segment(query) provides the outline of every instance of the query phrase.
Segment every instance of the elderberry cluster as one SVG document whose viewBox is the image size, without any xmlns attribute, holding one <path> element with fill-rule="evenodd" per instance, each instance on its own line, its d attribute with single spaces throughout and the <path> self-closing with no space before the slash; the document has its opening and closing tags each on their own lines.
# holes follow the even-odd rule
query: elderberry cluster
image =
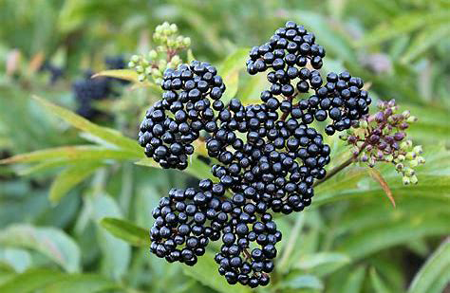
<svg viewBox="0 0 450 293">
<path fill-rule="evenodd" d="M 75 81 L 72 85 L 72 90 L 78 105 L 77 113 L 82 116 L 88 119 L 94 119 L 102 113 L 94 108 L 93 102 L 105 99 L 117 94 L 114 86 L 117 81 L 120 84 L 125 84 L 128 82 L 117 79 L 106 77 L 100 77 L 92 78 L 93 72 L 87 69 L 84 73 L 83 78 Z M 105 64 L 108 69 L 125 69 L 125 59 L 121 56 L 114 56 L 105 58 Z"/>
<path fill-rule="evenodd" d="M 217 104 L 224 105 L 219 100 L 226 87 L 214 66 L 202 62 L 194 61 L 189 65 L 180 65 L 177 70 L 167 69 L 165 73 L 162 85 L 163 92 L 163 99 L 154 104 L 146 113 L 146 117 L 140 126 L 139 139 L 140 146 L 145 147 L 146 156 L 151 157 L 164 168 L 176 168 L 182 170 L 188 166 L 188 155 L 193 154 L 194 150 L 193 142 L 198 139 L 202 130 L 209 132 L 216 130 L 215 115 L 214 108 L 217 108 Z"/>
<path fill-rule="evenodd" d="M 226 87 L 215 68 L 206 63 L 194 61 L 189 65 L 180 65 L 176 70 L 167 68 L 162 82 L 163 98 L 149 109 L 140 127 L 139 142 L 148 157 L 152 157 L 164 168 L 184 169 L 188 167 L 188 156 L 194 152 L 194 141 L 206 132 L 205 144 L 209 158 L 213 163 L 211 170 L 214 180 L 204 179 L 199 182 L 198 188 L 172 189 L 153 211 L 155 223 L 150 232 L 152 252 L 170 262 L 177 261 L 194 266 L 210 241 L 223 241 L 220 250 L 215 257 L 219 273 L 231 284 L 238 283 L 252 287 L 268 285 L 277 253 L 276 244 L 283 238 L 272 216 L 276 213 L 288 214 L 301 211 L 310 204 L 314 193 L 314 181 L 326 177 L 325 167 L 330 161 L 330 147 L 324 143 L 323 136 L 310 124 L 314 121 L 330 121 L 325 133 L 330 134 L 347 129 L 362 116 L 366 114 L 371 101 L 360 78 L 352 77 L 346 72 L 340 74 L 330 73 L 324 82 L 318 69 L 322 67 L 325 50 L 315 42 L 314 35 L 295 23 L 289 21 L 284 27 L 277 30 L 268 43 L 252 48 L 247 65 L 248 73 L 254 74 L 268 70 L 267 78 L 271 84 L 270 88 L 261 93 L 261 103 L 245 106 L 237 99 L 232 99 L 226 106 L 220 99 Z"/>
</svg>

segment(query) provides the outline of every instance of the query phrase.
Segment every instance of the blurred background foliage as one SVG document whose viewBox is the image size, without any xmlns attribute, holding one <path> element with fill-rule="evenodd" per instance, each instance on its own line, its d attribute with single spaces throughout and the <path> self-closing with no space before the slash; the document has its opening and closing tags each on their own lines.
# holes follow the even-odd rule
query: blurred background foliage
<svg viewBox="0 0 450 293">
<path fill-rule="evenodd" d="M 230 99 L 235 94 L 245 103 L 255 102 L 266 85 L 264 78 L 247 76 L 243 70 L 249 46 L 263 43 L 275 29 L 290 19 L 302 24 L 317 35 L 317 41 L 327 49 L 324 71 L 346 69 L 365 80 L 376 99 L 394 99 L 420 119 L 409 131 L 416 144 L 423 144 L 427 164 L 418 168 L 419 186 L 403 186 L 390 165 L 377 167 L 389 185 L 396 202 L 393 209 L 382 188 L 370 176 L 366 168 L 354 165 L 317 188 L 313 205 L 304 212 L 277 219 L 284 235 L 271 285 L 256 291 L 263 292 L 450 292 L 450 188 L 449 122 L 450 58 L 450 0 L 339 0 L 317 1 L 272 0 L 264 1 L 230 0 L 222 1 L 180 0 L 159 1 L 79 0 L 0 0 L 0 158 L 16 157 L 2 161 L 0 170 L 0 292 L 248 292 L 247 288 L 227 286 L 217 274 L 213 258 L 204 257 L 194 269 L 167 263 L 149 254 L 147 231 L 152 223 L 151 210 L 170 188 L 192 185 L 195 178 L 209 176 L 207 165 L 195 155 L 187 172 L 163 171 L 147 160 L 135 142 L 139 122 L 146 110 L 159 96 L 159 89 L 128 86 L 119 88 L 120 96 L 100 101 L 95 106 L 106 114 L 91 123 L 72 113 L 77 107 L 70 85 L 88 69 L 97 72 L 105 69 L 104 57 L 148 52 L 151 46 L 151 34 L 155 26 L 164 21 L 177 23 L 182 34 L 192 39 L 192 50 L 195 57 L 218 66 L 227 86 Z M 333 150 L 331 168 L 348 158 L 349 150 L 335 138 L 328 138 Z M 39 70 L 44 60 L 63 69 L 64 76 L 53 83 L 49 83 L 49 74 Z"/>
</svg>

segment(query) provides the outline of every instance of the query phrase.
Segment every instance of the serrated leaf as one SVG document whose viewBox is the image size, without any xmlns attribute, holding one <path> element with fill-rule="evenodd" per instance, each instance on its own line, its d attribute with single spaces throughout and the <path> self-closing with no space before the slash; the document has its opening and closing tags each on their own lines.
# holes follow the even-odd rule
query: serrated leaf
<svg viewBox="0 0 450 293">
<path fill-rule="evenodd" d="M 408 290 L 408 293 L 436 293 L 443 292 L 444 288 L 450 281 L 450 240 L 446 239 L 427 260 L 415 276 Z"/>
<path fill-rule="evenodd" d="M 97 163 L 78 164 L 66 168 L 64 171 L 60 172 L 53 182 L 50 188 L 49 197 L 50 201 L 54 203 L 58 203 L 70 190 L 83 181 L 99 168 L 102 164 L 97 162 Z"/>
<path fill-rule="evenodd" d="M 142 154 L 141 153 L 141 149 L 137 142 L 133 140 L 122 135 L 122 134 L 115 130 L 97 125 L 82 117 L 69 110 L 62 107 L 56 105 L 48 101 L 37 96 L 33 96 L 33 98 L 46 108 L 53 114 L 59 117 L 71 125 L 81 130 L 91 134 L 100 138 L 116 146 L 120 147 L 125 150 L 132 152 L 138 155 Z"/>
<path fill-rule="evenodd" d="M 233 286 L 228 284 L 224 277 L 220 276 L 208 277 L 213 272 L 217 272 L 218 266 L 214 260 L 214 256 L 210 253 L 207 252 L 203 257 L 199 257 L 198 261 L 196 265 L 192 267 L 188 267 L 184 266 L 183 269 L 184 273 L 198 281 L 202 284 L 220 292 L 225 293 L 233 292 L 234 293 L 245 293 L 252 292 L 247 288 L 239 284 L 233 285 Z"/>
<path fill-rule="evenodd" d="M 0 244 L 10 247 L 19 247 L 34 250 L 41 253 L 49 258 L 69 272 L 75 272 L 79 271 L 80 263 L 80 252 L 78 247 L 74 241 L 66 234 L 62 231 L 54 228 L 46 228 L 36 227 L 25 224 L 17 224 L 0 231 Z"/>
<path fill-rule="evenodd" d="M 132 245 L 137 246 L 149 246 L 151 242 L 150 241 L 149 234 L 147 230 L 132 223 L 127 221 L 115 218 L 110 218 L 106 217 L 101 220 L 100 224 L 104 228 L 109 232 L 116 237 L 121 239 Z"/>
<path fill-rule="evenodd" d="M 234 98 L 238 90 L 239 82 L 239 72 L 246 67 L 246 61 L 249 49 L 247 48 L 242 48 L 235 51 L 235 52 L 228 56 L 220 67 L 218 73 L 223 79 L 224 83 L 226 86 L 226 90 L 221 100 L 226 104 L 228 102 L 233 98 Z"/>
</svg>

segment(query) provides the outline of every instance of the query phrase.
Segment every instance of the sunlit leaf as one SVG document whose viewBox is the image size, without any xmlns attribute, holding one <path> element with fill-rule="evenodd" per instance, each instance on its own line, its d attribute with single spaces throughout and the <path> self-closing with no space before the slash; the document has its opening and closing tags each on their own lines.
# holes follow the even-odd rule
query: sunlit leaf
<svg viewBox="0 0 450 293">
<path fill-rule="evenodd" d="M 218 74 L 222 77 L 224 82 L 226 86 L 226 90 L 222 98 L 222 100 L 225 104 L 235 96 L 237 92 L 239 84 L 239 72 L 246 67 L 246 61 L 249 49 L 245 48 L 237 50 L 232 54 L 227 57 L 219 69 Z"/>
<path fill-rule="evenodd" d="M 34 269 L 25 272 L 21 274 L 17 275 L 4 284 L 0 285 L 0 292 L 5 293 L 33 293 L 49 284 L 53 283 L 62 278 L 64 274 L 58 271 L 45 270 L 39 269 Z"/>
<path fill-rule="evenodd" d="M 88 163 L 86 164 L 79 164 L 68 167 L 63 171 L 59 173 L 53 182 L 50 188 L 49 197 L 50 201 L 56 203 L 60 201 L 63 196 L 67 194 L 70 190 L 83 181 L 92 174 L 95 170 L 103 164 L 99 163 Z"/>
<path fill-rule="evenodd" d="M 104 228 L 114 236 L 123 240 L 134 246 L 150 246 L 150 241 L 149 234 L 147 230 L 141 227 L 137 226 L 132 223 L 125 220 L 114 218 L 103 218 L 100 223 L 103 228 Z"/>
<path fill-rule="evenodd" d="M 83 131 L 87 132 L 123 149 L 137 154 L 141 154 L 141 149 L 137 142 L 129 138 L 123 136 L 122 134 L 115 130 L 97 125 L 82 117 L 69 110 L 62 107 L 56 105 L 46 100 L 36 96 L 33 96 L 33 98 L 46 108 L 53 114 L 59 117 L 71 125 Z"/>
<path fill-rule="evenodd" d="M 299 275 L 283 280 L 280 285 L 280 288 L 287 289 L 314 289 L 321 290 L 325 287 L 324 286 L 321 280 L 315 276 L 311 275 Z"/>
<path fill-rule="evenodd" d="M 371 283 L 373 288 L 376 293 L 388 293 L 392 292 L 392 291 L 388 289 L 388 286 L 382 279 L 376 271 L 375 269 L 371 269 L 370 271 L 370 275 Z"/>
<path fill-rule="evenodd" d="M 131 248 L 126 242 L 111 235 L 105 228 L 100 225 L 101 220 L 106 217 L 122 218 L 122 213 L 114 198 L 106 194 L 100 193 L 98 194 L 93 194 L 88 197 L 87 203 L 92 214 L 92 217 L 98 225 L 98 229 L 97 232 L 99 244 L 102 251 L 103 258 L 102 267 L 104 272 L 111 277 L 118 280 L 126 273 L 131 257 Z"/>
<path fill-rule="evenodd" d="M 450 240 L 446 239 L 437 249 L 427 260 L 420 270 L 416 275 L 413 280 L 408 290 L 409 293 L 437 293 L 442 292 L 446 286 L 450 281 Z"/>
<path fill-rule="evenodd" d="M 76 161 L 87 161 L 112 160 L 110 159 L 119 160 L 131 160 L 140 158 L 135 152 L 120 150 L 109 149 L 101 147 L 91 146 L 68 146 L 66 147 L 61 147 L 37 151 L 25 154 L 17 155 L 0 161 L 0 164 L 28 163 L 41 162 L 48 162 L 51 166 L 59 166 L 61 165 L 55 162 L 61 162 L 63 161 L 69 163 Z M 50 162 L 56 163 L 51 165 Z"/>
<path fill-rule="evenodd" d="M 17 247 L 29 249 L 37 251 L 41 253 L 49 258 L 69 272 L 74 272 L 79 271 L 80 263 L 80 252 L 78 247 L 72 239 L 62 231 L 54 228 L 46 228 L 36 227 L 25 224 L 17 224 L 0 231 L 0 244 L 11 247 Z"/>
</svg>

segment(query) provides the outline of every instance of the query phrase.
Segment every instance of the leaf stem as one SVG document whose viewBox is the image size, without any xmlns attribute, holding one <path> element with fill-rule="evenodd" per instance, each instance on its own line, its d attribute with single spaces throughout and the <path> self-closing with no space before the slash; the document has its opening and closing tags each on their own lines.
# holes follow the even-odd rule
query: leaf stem
<svg viewBox="0 0 450 293">
<path fill-rule="evenodd" d="M 367 146 L 367 142 L 363 143 L 357 153 L 348 158 L 348 159 L 339 165 L 335 167 L 328 172 L 327 173 L 325 177 L 317 181 L 313 184 L 313 188 L 325 182 L 347 167 L 357 160 L 358 157 L 365 148 Z"/>
</svg>

